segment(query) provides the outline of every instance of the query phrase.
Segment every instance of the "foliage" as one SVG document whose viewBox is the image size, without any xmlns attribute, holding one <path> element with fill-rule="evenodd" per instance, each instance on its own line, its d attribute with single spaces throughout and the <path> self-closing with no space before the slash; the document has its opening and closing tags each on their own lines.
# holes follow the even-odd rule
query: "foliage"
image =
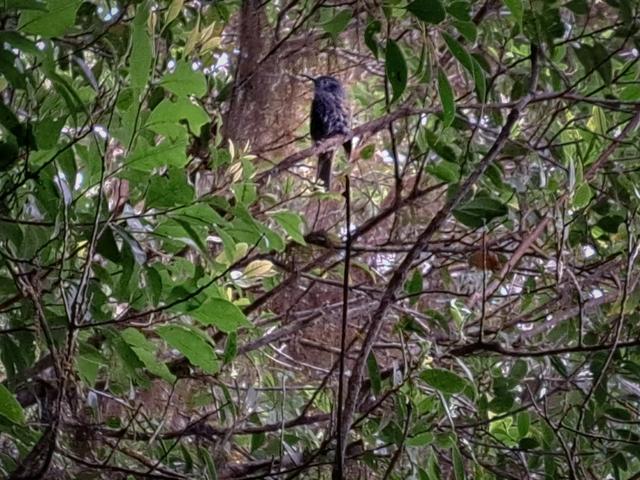
<svg viewBox="0 0 640 480">
<path fill-rule="evenodd" d="M 638 278 L 639 231 L 640 9 L 633 0 L 531 0 L 388 0 L 381 2 L 150 1 L 6 0 L 0 15 L 0 383 L 0 473 L 9 478 L 330 478 L 388 478 L 406 479 L 599 478 L 632 479 L 640 472 Z M 308 100 L 282 86 L 285 76 L 303 95 L 310 87 L 295 75 L 339 73 L 350 91 L 357 147 L 351 159 L 335 158 L 339 191 L 322 192 L 309 172 L 315 155 L 345 140 L 311 146 L 306 130 Z M 239 102 L 272 105 L 270 96 L 283 95 L 286 103 L 263 111 L 268 117 L 232 115 Z M 257 134 L 265 127 L 279 140 L 266 147 Z M 341 318 L 347 319 L 346 351 L 340 347 Z M 337 375 L 341 355 L 349 377 Z M 338 384 L 346 393 L 338 409 Z"/>
</svg>

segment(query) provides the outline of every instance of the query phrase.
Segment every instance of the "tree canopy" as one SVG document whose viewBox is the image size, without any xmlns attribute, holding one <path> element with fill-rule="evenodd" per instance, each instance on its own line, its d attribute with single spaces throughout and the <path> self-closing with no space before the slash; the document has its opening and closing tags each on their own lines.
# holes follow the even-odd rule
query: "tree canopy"
<svg viewBox="0 0 640 480">
<path fill-rule="evenodd" d="M 640 6 L 636 0 L 182 0 L 160 1 L 4 0 L 0 16 L 0 476 L 13 479 L 50 478 L 256 479 L 260 478 L 407 479 L 640 479 L 640 271 L 637 260 L 640 249 Z M 351 134 L 312 143 L 308 128 L 313 86 L 304 76 L 336 76 L 347 89 L 353 124 Z M 336 149 L 331 191 L 315 181 L 317 154 Z M 349 159 L 337 150 L 349 138 L 355 146 Z"/>
</svg>

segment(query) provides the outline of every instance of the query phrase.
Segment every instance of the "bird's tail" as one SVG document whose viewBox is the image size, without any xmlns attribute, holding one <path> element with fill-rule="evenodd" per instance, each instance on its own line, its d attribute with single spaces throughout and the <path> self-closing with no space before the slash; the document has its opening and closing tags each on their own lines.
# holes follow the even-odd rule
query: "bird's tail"
<svg viewBox="0 0 640 480">
<path fill-rule="evenodd" d="M 330 186 L 332 170 L 332 163 L 333 151 L 319 153 L 318 162 L 317 177 L 324 185 L 327 190 L 329 190 Z"/>
</svg>

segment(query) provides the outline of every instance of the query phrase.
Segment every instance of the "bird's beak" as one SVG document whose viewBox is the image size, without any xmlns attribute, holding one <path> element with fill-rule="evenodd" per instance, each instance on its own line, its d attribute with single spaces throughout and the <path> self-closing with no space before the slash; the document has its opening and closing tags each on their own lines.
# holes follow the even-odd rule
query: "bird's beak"
<svg viewBox="0 0 640 480">
<path fill-rule="evenodd" d="M 301 74 L 302 77 L 304 77 L 309 80 L 315 83 L 315 78 L 311 76 L 305 74 Z"/>
</svg>

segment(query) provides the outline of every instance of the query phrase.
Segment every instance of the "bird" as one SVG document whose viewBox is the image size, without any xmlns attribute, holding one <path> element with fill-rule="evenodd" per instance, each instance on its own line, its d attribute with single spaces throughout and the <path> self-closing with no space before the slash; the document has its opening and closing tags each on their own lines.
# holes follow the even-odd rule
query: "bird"
<svg viewBox="0 0 640 480">
<path fill-rule="evenodd" d="M 310 134 L 313 141 L 318 142 L 339 135 L 346 135 L 350 133 L 350 116 L 344 88 L 340 81 L 331 76 L 312 77 L 307 75 L 302 75 L 314 83 L 314 96 L 311 107 L 310 118 Z M 330 190 L 332 169 L 331 167 L 334 150 L 320 153 L 318 158 L 317 177 L 324 185 L 325 189 Z M 351 156 L 351 140 L 347 140 L 343 145 L 347 158 Z"/>
</svg>

